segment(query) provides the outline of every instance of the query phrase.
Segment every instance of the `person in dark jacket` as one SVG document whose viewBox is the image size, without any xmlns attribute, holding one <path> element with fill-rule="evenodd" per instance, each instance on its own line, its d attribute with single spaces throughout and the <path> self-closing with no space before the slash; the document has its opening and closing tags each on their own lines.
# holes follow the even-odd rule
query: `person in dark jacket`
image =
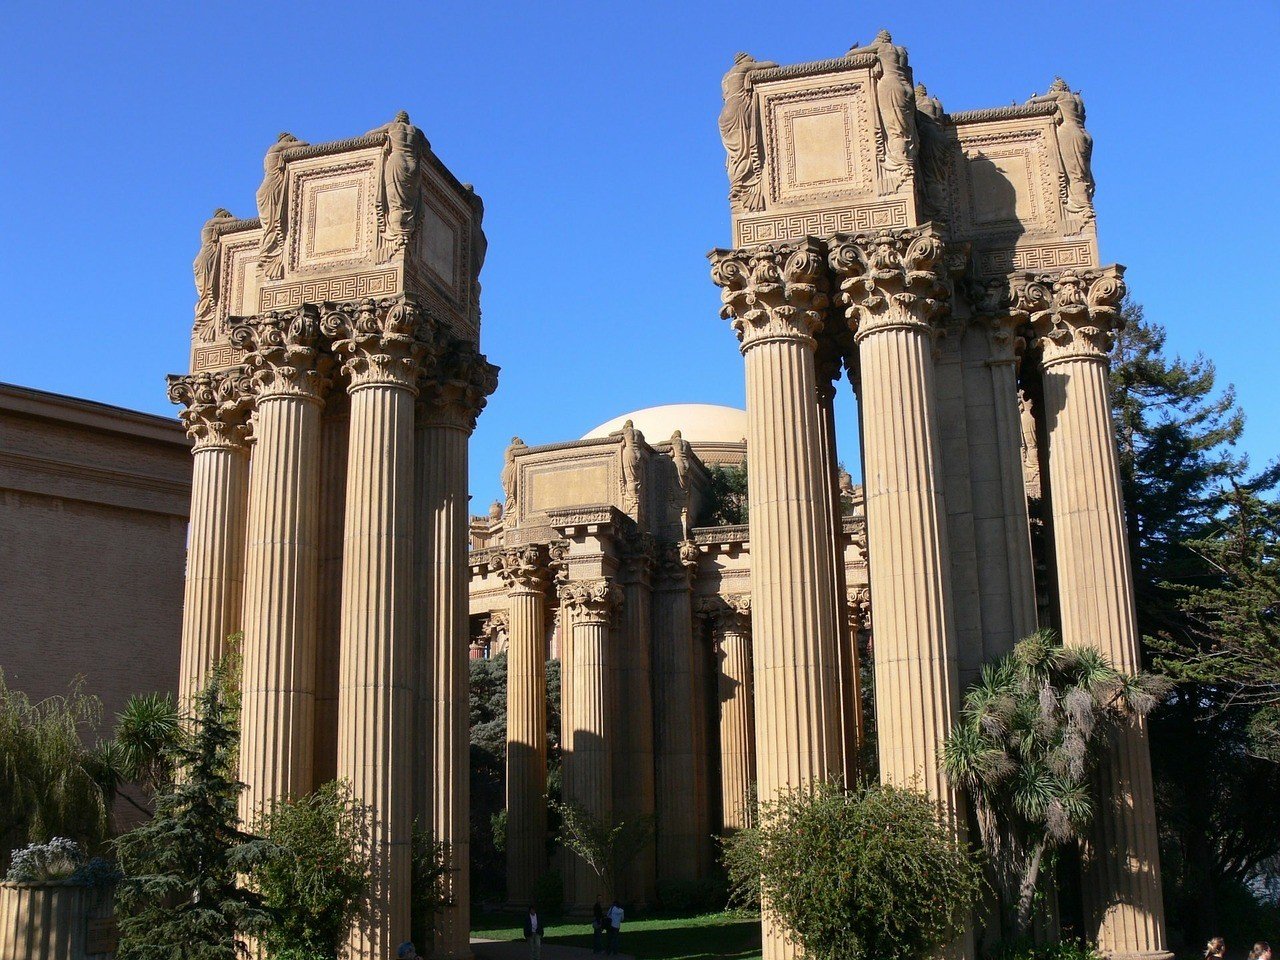
<svg viewBox="0 0 1280 960">
<path fill-rule="evenodd" d="M 605 914 L 600 899 L 597 898 L 594 906 L 592 926 L 593 932 L 593 941 L 592 954 L 600 954 L 604 952 L 604 937 L 607 925 Z"/>
<path fill-rule="evenodd" d="M 529 947 L 531 960 L 539 960 L 542 940 L 544 935 L 544 930 L 535 905 L 531 903 L 524 925 L 524 935 Z"/>
</svg>

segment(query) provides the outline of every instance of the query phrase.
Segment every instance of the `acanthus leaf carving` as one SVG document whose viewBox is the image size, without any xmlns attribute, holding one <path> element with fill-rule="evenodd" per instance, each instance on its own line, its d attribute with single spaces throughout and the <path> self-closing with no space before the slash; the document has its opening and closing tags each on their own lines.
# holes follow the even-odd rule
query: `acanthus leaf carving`
<svg viewBox="0 0 1280 960">
<path fill-rule="evenodd" d="M 930 227 L 852 235 L 837 234 L 830 242 L 829 264 L 840 281 L 839 299 L 845 310 L 845 316 L 857 339 L 885 330 L 909 328 L 923 329 L 933 334 L 936 322 L 948 316 L 949 287 L 946 278 L 945 249 L 942 241 Z"/>
<path fill-rule="evenodd" d="M 1031 326 L 1043 352 L 1043 363 L 1046 367 L 1066 360 L 1087 359 L 1106 362 L 1112 343 L 1113 333 L 1124 323 L 1120 307 L 1126 291 L 1122 268 L 1114 266 L 1095 271 L 1065 271 L 1053 279 L 1047 304 L 1031 315 Z"/>
<path fill-rule="evenodd" d="M 715 250 L 710 253 L 712 279 L 721 289 L 722 304 L 721 317 L 730 320 L 744 352 L 757 344 L 780 339 L 801 340 L 813 347 L 815 335 L 822 329 L 827 308 L 830 303 L 824 245 L 812 237 L 797 242 L 765 246 L 749 250 Z"/>
<path fill-rule="evenodd" d="M 587 580 L 570 581 L 560 586 L 559 597 L 562 609 L 567 609 L 572 613 L 575 623 L 608 623 L 616 611 L 621 607 L 623 596 L 621 588 L 610 578 L 598 578 Z"/>
<path fill-rule="evenodd" d="M 419 401 L 429 422 L 472 432 L 488 398 L 497 388 L 499 368 L 490 362 L 471 342 L 454 336 L 442 330 L 435 351 L 435 363 L 425 367 L 420 384 Z"/>
<path fill-rule="evenodd" d="M 194 450 L 221 449 L 247 450 L 249 435 L 248 418 L 252 386 L 246 369 L 242 367 L 224 371 L 197 373 L 186 375 L 170 375 L 167 379 L 167 393 L 170 401 L 183 407 L 178 417 L 194 442 Z"/>
<path fill-rule="evenodd" d="M 292 310 L 278 311 L 247 319 L 231 329 L 231 345 L 246 352 L 245 362 L 251 373 L 253 393 L 259 399 L 276 396 L 290 396 L 319 402 L 329 385 L 333 360 L 324 348 L 318 309 L 309 303 Z"/>
<path fill-rule="evenodd" d="M 320 326 L 325 335 L 331 338 L 335 355 L 343 358 L 342 369 L 349 379 L 349 392 L 373 385 L 393 386 L 415 393 L 423 361 L 434 346 L 432 325 L 427 315 L 412 298 L 402 296 L 379 300 L 367 299 L 342 303 L 325 303 L 321 309 Z"/>
<path fill-rule="evenodd" d="M 500 551 L 491 558 L 490 567 L 498 573 L 506 584 L 509 591 L 532 592 L 540 592 L 546 588 L 552 574 L 547 548 L 538 544 L 529 544 L 523 546 Z"/>
</svg>

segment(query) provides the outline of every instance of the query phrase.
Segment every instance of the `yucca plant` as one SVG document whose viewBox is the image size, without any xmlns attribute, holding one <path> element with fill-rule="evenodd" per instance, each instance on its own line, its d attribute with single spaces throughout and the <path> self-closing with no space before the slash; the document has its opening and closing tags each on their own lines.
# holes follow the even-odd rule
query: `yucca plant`
<svg viewBox="0 0 1280 960">
<path fill-rule="evenodd" d="M 1151 712 L 1167 690 L 1166 680 L 1147 673 L 1127 674 L 1116 669 L 1094 647 L 1064 647 L 1055 632 L 1044 629 L 1019 642 L 1009 654 L 983 668 L 980 678 L 966 693 L 960 720 L 944 746 L 943 767 L 950 780 L 968 793 L 1001 893 L 1007 928 L 1017 940 L 1029 937 L 1046 857 L 1062 844 L 1076 840 L 1091 821 L 1097 804 L 1092 776 L 1098 755 L 1108 743 L 1113 730 Z"/>
</svg>

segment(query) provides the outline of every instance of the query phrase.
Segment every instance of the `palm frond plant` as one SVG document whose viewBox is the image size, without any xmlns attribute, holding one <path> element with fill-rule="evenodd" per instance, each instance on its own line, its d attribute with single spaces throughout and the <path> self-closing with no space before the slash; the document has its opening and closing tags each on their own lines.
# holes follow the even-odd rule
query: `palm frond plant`
<svg viewBox="0 0 1280 960">
<path fill-rule="evenodd" d="M 1009 654 L 985 667 L 965 696 L 960 720 L 945 743 L 942 764 L 950 780 L 969 795 L 1000 891 L 1007 929 L 1017 941 L 1029 937 L 1047 860 L 1059 846 L 1077 839 L 1093 818 L 1097 800 L 1092 776 L 1098 758 L 1115 729 L 1148 714 L 1164 696 L 1168 682 L 1148 673 L 1126 674 L 1114 668 L 1096 648 L 1063 646 L 1055 632 L 1043 629 L 1019 642 Z"/>
</svg>

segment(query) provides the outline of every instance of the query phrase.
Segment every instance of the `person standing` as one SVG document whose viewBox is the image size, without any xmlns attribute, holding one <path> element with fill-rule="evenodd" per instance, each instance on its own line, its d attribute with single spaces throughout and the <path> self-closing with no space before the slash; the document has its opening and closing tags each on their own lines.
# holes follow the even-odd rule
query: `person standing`
<svg viewBox="0 0 1280 960">
<path fill-rule="evenodd" d="M 1204 951 L 1204 960 L 1225 960 L 1226 950 L 1225 940 L 1219 936 L 1209 940 Z"/>
<path fill-rule="evenodd" d="M 606 923 L 604 911 L 598 896 L 593 909 L 593 946 L 592 950 L 593 954 L 601 954 L 603 950 L 603 940 Z"/>
<path fill-rule="evenodd" d="M 1255 944 L 1249 955 L 1249 960 L 1272 960 L 1272 949 L 1269 943 L 1264 941 L 1260 941 Z"/>
<path fill-rule="evenodd" d="M 620 931 L 624 916 L 624 912 L 619 902 L 615 899 L 607 914 L 608 926 L 607 930 L 608 944 L 607 951 L 608 955 L 617 955 Z"/>
<path fill-rule="evenodd" d="M 418 960 L 419 956 L 412 941 L 406 940 L 398 946 L 396 956 L 398 960 Z"/>
<path fill-rule="evenodd" d="M 540 953 L 544 930 L 537 913 L 536 904 L 531 904 L 524 925 L 524 934 L 529 947 L 529 953 L 531 960 L 540 960 Z"/>
</svg>

